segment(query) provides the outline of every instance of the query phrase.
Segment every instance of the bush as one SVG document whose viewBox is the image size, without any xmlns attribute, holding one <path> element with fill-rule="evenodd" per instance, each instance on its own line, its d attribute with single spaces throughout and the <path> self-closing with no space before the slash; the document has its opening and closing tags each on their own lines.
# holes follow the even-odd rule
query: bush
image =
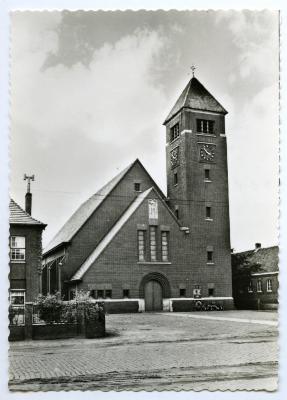
<svg viewBox="0 0 287 400">
<path fill-rule="evenodd" d="M 61 298 L 59 293 L 54 294 L 48 294 L 47 296 L 39 295 L 37 299 L 36 306 L 37 310 L 39 314 L 39 319 L 44 321 L 47 324 L 63 322 L 63 302 Z"/>
</svg>

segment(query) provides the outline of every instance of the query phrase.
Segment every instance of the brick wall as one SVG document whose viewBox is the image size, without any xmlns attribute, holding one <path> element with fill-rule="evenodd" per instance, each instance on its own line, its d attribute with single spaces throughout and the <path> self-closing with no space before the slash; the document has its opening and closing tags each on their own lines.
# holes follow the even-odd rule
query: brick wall
<svg viewBox="0 0 287 400">
<path fill-rule="evenodd" d="M 20 263 L 10 262 L 10 289 L 26 289 L 26 301 L 29 302 L 35 300 L 39 293 L 40 287 L 40 282 L 39 271 L 41 271 L 42 243 L 42 227 L 27 225 L 24 226 L 20 225 L 10 225 L 10 236 L 24 236 L 26 248 L 25 253 L 25 263 Z"/>
</svg>

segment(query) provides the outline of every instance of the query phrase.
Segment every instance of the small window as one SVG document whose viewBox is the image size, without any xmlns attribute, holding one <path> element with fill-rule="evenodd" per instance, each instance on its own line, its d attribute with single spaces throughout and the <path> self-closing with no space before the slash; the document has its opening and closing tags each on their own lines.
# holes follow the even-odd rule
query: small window
<svg viewBox="0 0 287 400">
<path fill-rule="evenodd" d="M 204 178 L 206 181 L 210 181 L 210 169 L 204 169 Z"/>
<path fill-rule="evenodd" d="M 214 121 L 209 120 L 197 119 L 197 132 L 201 133 L 214 134 Z"/>
<path fill-rule="evenodd" d="M 206 217 L 207 219 L 211 219 L 211 207 L 210 206 L 206 206 Z"/>
<path fill-rule="evenodd" d="M 150 257 L 151 261 L 156 261 L 157 259 L 157 254 L 156 237 L 156 227 L 154 226 L 150 226 Z"/>
<path fill-rule="evenodd" d="M 175 139 L 179 137 L 179 123 L 176 124 L 171 128 L 170 139 L 171 142 L 175 140 Z"/>
<path fill-rule="evenodd" d="M 252 281 L 250 281 L 248 287 L 248 293 L 253 293 L 253 288 Z"/>
<path fill-rule="evenodd" d="M 259 280 L 257 282 L 257 292 L 262 292 L 262 282 L 263 281 Z"/>
<path fill-rule="evenodd" d="M 175 208 L 175 215 L 178 220 L 179 218 L 179 209 L 177 208 Z"/>
<path fill-rule="evenodd" d="M 267 292 L 272 292 L 272 280 L 271 279 L 267 279 Z"/>
<path fill-rule="evenodd" d="M 90 293 L 90 297 L 94 298 L 95 300 L 96 296 L 96 290 L 91 290 Z"/>
<path fill-rule="evenodd" d="M 11 247 L 10 256 L 11 260 L 16 261 L 24 261 L 25 259 L 25 237 L 19 236 L 12 236 L 10 240 L 10 249 Z"/>
<path fill-rule="evenodd" d="M 208 295 L 209 297 L 213 297 L 215 293 L 215 289 L 213 288 L 208 288 Z"/>
<path fill-rule="evenodd" d="M 105 291 L 105 298 L 109 298 L 108 299 L 112 298 L 112 290 L 108 289 L 106 290 Z"/>
<path fill-rule="evenodd" d="M 186 289 L 184 288 L 180 288 L 180 297 L 186 297 Z"/>
<path fill-rule="evenodd" d="M 178 173 L 176 172 L 174 172 L 174 185 L 177 185 L 178 183 Z"/>
<path fill-rule="evenodd" d="M 134 189 L 136 192 L 140 192 L 141 190 L 141 186 L 139 182 L 135 182 L 134 185 Z"/>
<path fill-rule="evenodd" d="M 142 230 L 138 230 L 138 260 L 140 261 L 144 261 L 145 259 L 145 232 Z"/>
<path fill-rule="evenodd" d="M 213 251 L 207 251 L 207 262 L 213 262 Z"/>
<path fill-rule="evenodd" d="M 162 231 L 161 234 L 161 247 L 162 257 L 162 261 L 168 261 L 169 256 L 168 255 L 168 232 L 166 231 Z"/>
<path fill-rule="evenodd" d="M 97 298 L 99 299 L 103 299 L 104 297 L 104 290 L 97 290 Z"/>
<path fill-rule="evenodd" d="M 10 304 L 13 306 L 23 306 L 25 303 L 25 292 L 24 290 L 20 291 L 15 290 L 11 290 L 10 293 Z"/>
<path fill-rule="evenodd" d="M 128 289 L 123 289 L 123 298 L 129 298 L 130 296 L 130 290 Z"/>
</svg>

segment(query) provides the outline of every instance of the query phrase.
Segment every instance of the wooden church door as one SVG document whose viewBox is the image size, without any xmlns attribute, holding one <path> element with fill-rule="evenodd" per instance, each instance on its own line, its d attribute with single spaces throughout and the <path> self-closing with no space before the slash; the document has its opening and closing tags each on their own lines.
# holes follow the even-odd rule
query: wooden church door
<svg viewBox="0 0 287 400">
<path fill-rule="evenodd" d="M 162 309 L 162 288 L 159 282 L 158 282 L 154 280 L 150 280 L 145 286 L 145 311 L 161 311 Z"/>
</svg>

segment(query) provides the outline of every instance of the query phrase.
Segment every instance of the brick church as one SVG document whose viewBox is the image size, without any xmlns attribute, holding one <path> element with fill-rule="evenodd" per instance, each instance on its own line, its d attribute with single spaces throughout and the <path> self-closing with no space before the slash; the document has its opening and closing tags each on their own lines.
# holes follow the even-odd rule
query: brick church
<svg viewBox="0 0 287 400">
<path fill-rule="evenodd" d="M 166 129 L 167 197 L 161 190 L 138 159 L 136 160 L 80 206 L 50 242 L 43 255 L 43 294 L 60 291 L 65 299 L 72 299 L 78 289 L 89 291 L 91 297 L 105 301 L 107 310 L 111 312 L 192 310 L 197 299 L 222 303 L 225 308 L 233 308 L 232 292 L 228 184 L 227 151 L 225 128 L 225 116 L 227 112 L 196 78 L 192 77 L 164 122 Z"/>
</svg>

